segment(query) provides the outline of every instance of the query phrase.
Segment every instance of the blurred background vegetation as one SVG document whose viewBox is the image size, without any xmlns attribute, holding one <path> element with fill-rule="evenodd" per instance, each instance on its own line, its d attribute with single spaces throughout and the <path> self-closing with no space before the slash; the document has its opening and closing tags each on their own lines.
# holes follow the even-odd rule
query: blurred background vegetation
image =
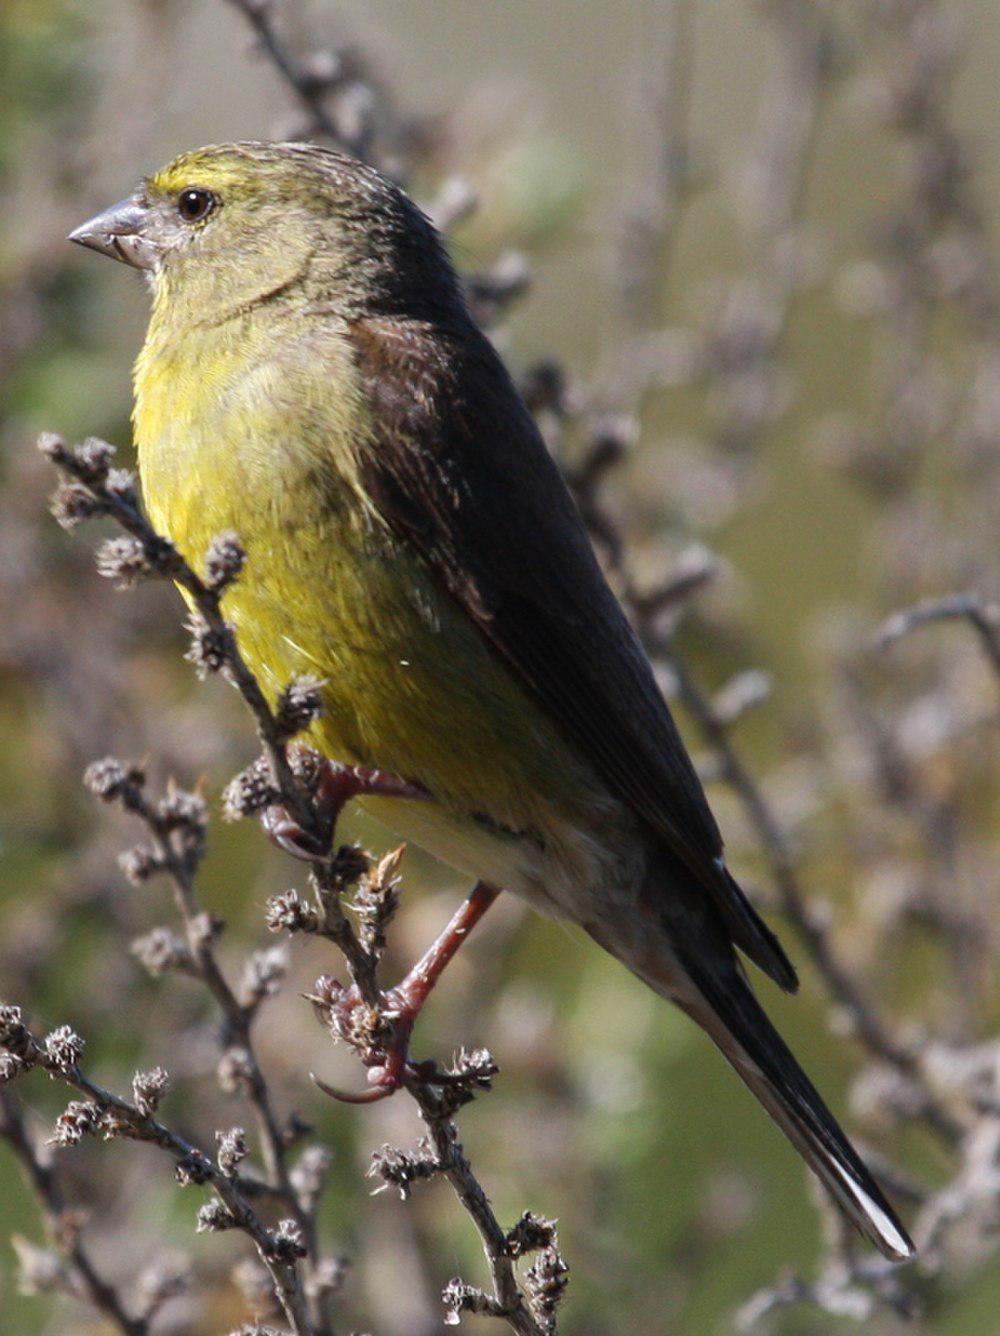
<svg viewBox="0 0 1000 1336">
<path fill-rule="evenodd" d="M 716 576 L 670 627 L 679 654 L 767 797 L 810 905 L 831 916 L 834 948 L 960 1126 L 979 1132 L 998 1104 L 982 1073 L 992 1060 L 998 874 L 997 679 L 972 627 L 936 623 L 881 651 L 873 633 L 898 608 L 970 590 L 996 597 L 1000 487 L 1000 367 L 994 261 L 1000 223 L 1000 12 L 990 0 L 723 0 L 374 1 L 289 3 L 273 7 L 284 41 L 305 60 L 337 52 L 351 78 L 327 90 L 343 125 L 370 125 L 372 146 L 426 206 L 448 216 L 465 189 L 478 205 L 450 228 L 454 251 L 518 376 L 559 375 L 558 404 L 542 403 L 543 425 L 572 470 L 606 437 L 625 452 L 600 494 L 628 548 L 618 585 L 639 592 L 712 550 Z M 65 245 L 66 232 L 182 149 L 234 138 L 294 137 L 309 128 L 234 5 L 173 0 L 1 0 L 0 22 L 0 996 L 23 1004 L 43 1029 L 67 1021 L 87 1036 L 90 1063 L 120 1087 L 137 1064 L 171 1069 L 171 1116 L 203 1137 L 239 1117 L 213 1079 L 217 1056 L 203 998 L 183 980 L 148 979 L 124 944 L 168 916 L 161 891 L 127 889 L 114 859 L 124 834 L 81 793 L 83 765 L 110 750 L 217 793 L 253 750 L 250 727 L 223 684 L 198 685 L 183 663 L 178 601 L 162 588 L 117 595 L 94 572 L 85 540 L 60 533 L 45 509 L 53 478 L 32 447 L 38 430 L 107 437 L 129 454 L 130 363 L 142 339 L 147 299 L 140 278 Z M 700 1035 L 579 936 L 508 904 L 477 935 L 420 1021 L 418 1054 L 486 1043 L 503 1069 L 497 1090 L 461 1115 L 466 1146 L 504 1221 L 530 1207 L 557 1218 L 573 1275 L 560 1329 L 570 1334 L 729 1331 L 738 1308 L 785 1271 L 813 1279 L 829 1257 L 822 1218 L 797 1160 Z M 412 1336 L 441 1330 L 440 1285 L 479 1266 L 472 1231 L 438 1182 L 402 1202 L 364 1178 L 372 1149 L 417 1135 L 416 1113 L 401 1098 L 360 1112 L 325 1101 L 307 1081 L 312 1069 L 349 1085 L 359 1074 L 313 1022 L 299 996 L 331 959 L 295 944 L 288 985 L 261 1020 L 261 1048 L 283 1107 L 298 1109 L 337 1152 L 323 1228 L 352 1264 L 342 1296 L 343 1328 Z M 162 1310 L 162 1331 L 221 1333 L 245 1319 L 247 1306 L 229 1276 L 241 1242 L 192 1236 L 193 1206 L 149 1148 L 88 1146 L 64 1158 L 71 1195 L 91 1217 L 86 1236 L 106 1273 L 125 1283 L 168 1249 L 194 1256 L 205 1285 Z M 799 999 L 766 998 L 793 1047 L 857 1135 L 922 1185 L 953 1184 L 967 1159 L 928 1130 L 918 1093 L 856 1040 L 790 927 L 782 930 L 805 976 Z M 967 1336 L 995 1330 L 1000 1273 L 987 1259 L 987 1224 L 975 1221 L 909 1286 L 906 1304 L 865 1306 L 872 1292 L 851 1279 L 842 1317 L 810 1304 L 767 1318 L 782 1333 L 913 1329 Z M 297 873 L 251 829 L 213 823 L 203 895 L 231 924 L 225 952 L 260 939 L 262 901 Z M 684 704 L 669 652 L 661 666 L 739 869 L 769 908 L 780 899 L 758 832 Z M 453 875 L 411 850 L 392 958 L 401 969 L 444 921 L 461 889 Z M 0 1331 L 77 1332 L 96 1329 L 84 1309 L 20 1291 L 14 1252 L 0 1252 Z M 0 1146 L 3 1233 L 41 1240 L 37 1209 Z M 21 1096 L 41 1127 L 60 1110 L 60 1092 L 34 1077 Z M 392 837 L 355 826 L 356 837 L 381 850 Z"/>
</svg>

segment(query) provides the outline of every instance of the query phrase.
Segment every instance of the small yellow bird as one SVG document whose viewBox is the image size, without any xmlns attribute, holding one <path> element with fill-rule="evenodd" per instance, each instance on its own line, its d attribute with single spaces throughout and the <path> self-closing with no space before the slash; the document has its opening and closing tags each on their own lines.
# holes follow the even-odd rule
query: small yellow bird
<svg viewBox="0 0 1000 1336">
<path fill-rule="evenodd" d="M 737 949 L 789 992 L 798 986 L 794 969 L 727 869 L 717 825 L 639 642 L 599 569 L 573 502 L 506 368 L 469 313 L 458 281 L 433 226 L 397 186 L 360 161 L 309 144 L 241 143 L 192 151 L 144 181 L 128 199 L 76 229 L 71 238 L 146 271 L 154 295 L 150 325 L 135 371 L 135 429 L 144 495 L 151 520 L 194 563 L 220 531 L 235 530 L 248 553 L 245 571 L 224 604 L 249 663 L 272 698 L 296 675 L 313 674 L 323 681 L 323 711 L 311 739 L 325 757 L 357 767 L 370 809 L 401 833 L 485 885 L 466 927 L 502 886 L 544 912 L 573 922 L 703 1027 L 813 1169 L 849 1220 L 890 1259 L 912 1256 L 912 1244 L 879 1188 L 760 1007 L 744 975 Z"/>
</svg>

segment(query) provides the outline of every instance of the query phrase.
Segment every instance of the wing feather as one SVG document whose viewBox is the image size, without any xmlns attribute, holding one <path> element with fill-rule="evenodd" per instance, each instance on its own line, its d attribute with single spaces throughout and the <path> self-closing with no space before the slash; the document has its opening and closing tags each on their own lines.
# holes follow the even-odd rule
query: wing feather
<svg viewBox="0 0 1000 1336">
<path fill-rule="evenodd" d="M 598 565 L 572 497 L 497 353 L 471 321 L 453 329 L 388 318 L 367 318 L 351 327 L 356 360 L 371 414 L 373 436 L 358 449 L 364 487 L 389 525 L 406 537 L 614 791 L 681 859 L 716 901 L 734 941 L 784 988 L 795 987 L 795 973 L 785 954 L 724 867 L 720 832 L 644 651 Z"/>
</svg>

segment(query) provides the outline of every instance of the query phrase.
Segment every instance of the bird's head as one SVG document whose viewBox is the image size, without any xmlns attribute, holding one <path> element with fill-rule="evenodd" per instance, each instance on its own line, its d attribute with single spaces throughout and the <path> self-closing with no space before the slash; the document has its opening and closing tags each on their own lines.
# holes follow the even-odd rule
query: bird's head
<svg viewBox="0 0 1000 1336">
<path fill-rule="evenodd" d="M 183 306 L 187 318 L 211 323 L 288 292 L 346 316 L 375 313 L 422 317 L 454 304 L 458 290 L 448 261 L 431 223 L 397 186 L 374 169 L 346 155 L 307 144 L 249 142 L 210 147 L 186 153 L 140 183 L 132 195 L 76 228 L 69 239 L 147 272 L 159 304 Z"/>
</svg>

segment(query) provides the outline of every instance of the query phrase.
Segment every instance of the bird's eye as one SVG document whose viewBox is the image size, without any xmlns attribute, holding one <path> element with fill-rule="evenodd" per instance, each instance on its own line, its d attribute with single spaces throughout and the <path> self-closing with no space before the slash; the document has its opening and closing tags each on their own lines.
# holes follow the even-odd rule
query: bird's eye
<svg viewBox="0 0 1000 1336">
<path fill-rule="evenodd" d="M 177 198 L 177 209 L 182 219 L 189 223 L 200 221 L 211 211 L 215 204 L 215 197 L 206 189 L 191 187 L 182 191 Z"/>
</svg>

